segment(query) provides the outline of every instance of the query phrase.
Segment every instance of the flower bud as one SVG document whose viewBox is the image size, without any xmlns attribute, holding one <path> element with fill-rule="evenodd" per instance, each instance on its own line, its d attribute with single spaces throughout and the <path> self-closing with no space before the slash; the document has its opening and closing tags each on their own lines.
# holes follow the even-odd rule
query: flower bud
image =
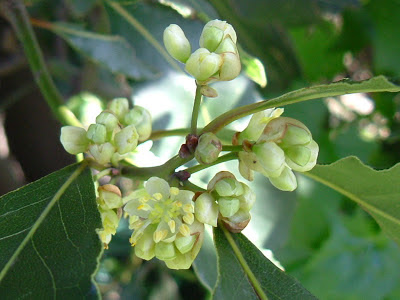
<svg viewBox="0 0 400 300">
<path fill-rule="evenodd" d="M 106 128 L 107 132 L 111 132 L 114 131 L 115 128 L 117 128 L 119 122 L 117 117 L 114 114 L 114 113 L 107 111 L 102 111 L 96 118 L 96 123 L 104 125 Z"/>
<path fill-rule="evenodd" d="M 205 48 L 211 52 L 214 52 L 220 44 L 224 36 L 224 31 L 214 26 L 207 26 L 207 23 L 206 25 L 203 29 L 202 33 L 200 37 L 199 44 L 201 48 Z"/>
<path fill-rule="evenodd" d="M 239 209 L 240 207 L 240 203 L 239 199 L 230 197 L 224 197 L 218 199 L 218 203 L 219 211 L 223 217 L 230 217 L 234 215 Z"/>
<path fill-rule="evenodd" d="M 239 55 L 238 54 L 238 52 L 236 44 L 234 43 L 230 37 L 225 37 L 227 38 L 224 38 L 218 47 L 214 52 L 218 54 L 220 54 L 228 52 Z"/>
<path fill-rule="evenodd" d="M 254 114 L 251 118 L 247 127 L 239 135 L 237 144 L 241 144 L 245 140 L 253 141 L 257 141 L 260 137 L 264 130 L 266 126 L 271 120 L 279 117 L 284 112 L 284 108 L 279 108 L 275 109 L 268 109 Z"/>
<path fill-rule="evenodd" d="M 253 153 L 256 155 L 257 159 L 256 163 L 251 166 L 255 171 L 259 171 L 268 177 L 276 177 L 280 175 L 284 167 L 285 158 L 285 154 L 283 150 L 275 143 L 271 142 L 264 142 L 260 144 L 255 144 L 252 149 Z"/>
<path fill-rule="evenodd" d="M 310 170 L 316 165 L 319 149 L 318 145 L 313 139 L 310 143 L 304 146 L 297 146 L 291 147 L 285 150 L 286 156 L 286 162 L 290 168 L 296 171 L 301 172 L 305 172 Z"/>
<path fill-rule="evenodd" d="M 312 138 L 311 133 L 305 125 L 299 121 L 291 118 L 285 117 L 280 117 L 272 120 L 268 123 L 258 141 L 273 141 L 279 143 L 281 147 L 285 148 L 294 145 L 299 145 L 306 144 L 310 142 Z"/>
<path fill-rule="evenodd" d="M 232 26 L 225 21 L 217 20 L 217 19 L 208 22 L 204 27 L 199 41 L 200 47 L 205 48 L 212 52 L 218 47 L 222 40 L 226 38 L 226 37 L 230 37 L 236 45 L 237 39 L 236 33 Z"/>
<path fill-rule="evenodd" d="M 60 140 L 64 148 L 68 153 L 72 154 L 76 154 L 84 152 L 86 152 L 89 144 L 89 141 L 86 135 L 86 130 L 83 128 L 72 126 L 65 126 L 61 128 L 61 133 Z"/>
<path fill-rule="evenodd" d="M 200 48 L 193 53 L 192 53 L 186 63 L 185 70 L 190 74 L 197 80 L 201 81 L 205 81 L 213 75 L 218 72 L 222 63 L 222 58 L 219 54 L 211 53 L 205 48 Z"/>
<path fill-rule="evenodd" d="M 214 189 L 220 197 L 235 196 L 239 196 L 243 194 L 243 187 L 241 183 L 235 179 L 230 178 L 226 178 L 226 179 L 221 180 L 216 183 Z"/>
<path fill-rule="evenodd" d="M 144 108 L 139 106 L 136 106 L 128 112 L 125 116 L 124 121 L 126 125 L 135 125 L 137 132 L 139 136 L 139 141 L 141 142 L 146 140 L 150 137 L 152 130 L 152 123 L 151 116 L 148 110 Z"/>
<path fill-rule="evenodd" d="M 134 125 L 129 125 L 117 133 L 116 133 L 114 138 L 116 149 L 117 147 L 117 152 L 120 154 L 124 154 L 128 153 L 132 151 L 137 147 L 138 141 L 139 136 Z"/>
<path fill-rule="evenodd" d="M 98 163 L 103 165 L 109 163 L 113 154 L 114 154 L 115 150 L 114 146 L 110 143 L 106 142 L 108 143 L 100 144 L 101 145 L 95 144 L 90 146 L 89 148 L 89 152 Z"/>
<path fill-rule="evenodd" d="M 242 151 L 238 153 L 239 161 L 239 171 L 242 176 L 249 181 L 253 181 L 254 179 L 254 173 L 252 168 L 250 168 L 252 165 L 257 163 L 257 158 L 255 154 L 251 152 L 248 152 Z"/>
<path fill-rule="evenodd" d="M 237 213 L 232 216 L 228 218 L 223 218 L 221 219 L 225 226 L 230 232 L 237 233 L 241 232 L 248 224 L 250 221 L 251 217 L 250 213 L 246 210 L 239 209 Z"/>
<path fill-rule="evenodd" d="M 104 125 L 100 124 L 91 124 L 88 129 L 87 133 L 87 137 L 92 141 L 97 144 L 101 144 L 105 142 L 106 140 L 107 133 L 106 132 L 106 128 Z"/>
<path fill-rule="evenodd" d="M 196 200 L 194 203 L 194 207 L 195 215 L 196 218 L 199 222 L 211 225 L 215 227 L 217 227 L 218 212 L 218 206 L 213 197 L 208 193 L 202 193 Z"/>
<path fill-rule="evenodd" d="M 285 166 L 285 167 L 279 177 L 270 177 L 269 179 L 272 184 L 277 188 L 283 191 L 292 191 L 296 189 L 297 187 L 297 181 L 295 176 L 293 172 L 289 167 Z"/>
<path fill-rule="evenodd" d="M 107 184 L 102 186 L 98 187 L 98 191 L 99 195 L 97 199 L 97 201 L 100 207 L 104 209 L 114 209 L 122 207 L 123 204 L 122 197 L 120 189 L 116 186 L 111 184 Z"/>
<path fill-rule="evenodd" d="M 222 149 L 222 145 L 219 139 L 213 133 L 209 132 L 201 135 L 198 141 L 198 143 L 197 147 L 195 151 L 195 156 L 198 162 L 202 164 L 209 164 L 215 161 L 218 157 Z"/>
<path fill-rule="evenodd" d="M 191 53 L 191 46 L 183 31 L 179 26 L 175 24 L 170 24 L 164 31 L 163 35 L 163 39 L 165 47 L 170 55 L 175 59 L 183 63 L 187 61 Z"/>
<path fill-rule="evenodd" d="M 226 52 L 221 54 L 222 58 L 222 66 L 221 64 L 218 80 L 223 81 L 228 81 L 232 80 L 237 77 L 240 73 L 241 69 L 241 64 L 240 59 L 238 54 L 233 53 L 229 52 Z"/>
<path fill-rule="evenodd" d="M 111 110 L 120 121 L 123 121 L 124 118 L 126 113 L 129 111 L 129 103 L 127 99 L 125 98 L 114 98 L 109 104 L 109 110 Z"/>
<path fill-rule="evenodd" d="M 200 89 L 201 94 L 207 97 L 212 98 L 218 97 L 218 94 L 216 90 L 207 85 L 202 85 Z"/>
<path fill-rule="evenodd" d="M 255 194 L 246 184 L 242 183 L 241 182 L 243 189 L 243 194 L 239 197 L 240 203 L 240 209 L 250 211 L 254 204 L 256 199 L 256 195 Z"/>
</svg>

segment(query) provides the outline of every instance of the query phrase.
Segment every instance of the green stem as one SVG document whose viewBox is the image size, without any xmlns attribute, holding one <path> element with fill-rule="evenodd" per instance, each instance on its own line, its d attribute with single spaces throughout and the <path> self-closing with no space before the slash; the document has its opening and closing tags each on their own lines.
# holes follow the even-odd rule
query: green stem
<svg viewBox="0 0 400 300">
<path fill-rule="evenodd" d="M 196 83 L 196 90 L 194 103 L 193 108 L 191 123 L 191 133 L 195 135 L 197 134 L 197 124 L 200 106 L 202 98 L 201 90 L 201 86 L 200 85 Z"/>
<path fill-rule="evenodd" d="M 70 124 L 78 126 L 81 124 L 72 113 L 63 105 L 64 101 L 60 93 L 56 87 L 51 77 L 45 64 L 43 56 L 35 35 L 29 20 L 29 17 L 25 7 L 21 0 L 11 0 L 7 1 L 2 1 L 0 5 L 1 9 L 12 25 L 23 47 L 31 69 L 35 80 L 39 87 L 44 97 L 56 118 L 64 125 Z"/>
<path fill-rule="evenodd" d="M 151 134 L 151 135 L 148 140 L 157 140 L 165 137 L 178 136 L 185 136 L 189 134 L 190 132 L 190 128 L 178 128 L 180 129 L 168 130 L 163 130 L 153 131 Z"/>
<path fill-rule="evenodd" d="M 243 151 L 243 146 L 241 145 L 223 145 L 222 147 L 222 151 L 229 151 L 236 152 Z"/>
<path fill-rule="evenodd" d="M 233 160 L 238 158 L 238 156 L 236 152 L 231 152 L 220 157 L 215 161 L 213 163 L 205 165 L 198 165 L 191 167 L 190 167 L 185 170 L 191 174 L 192 174 L 210 167 L 227 161 Z"/>
</svg>

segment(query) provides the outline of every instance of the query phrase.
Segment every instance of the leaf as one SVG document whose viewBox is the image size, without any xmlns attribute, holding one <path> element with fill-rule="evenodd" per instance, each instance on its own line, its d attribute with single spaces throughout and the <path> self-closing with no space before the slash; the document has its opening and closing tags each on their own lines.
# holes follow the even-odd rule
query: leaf
<svg viewBox="0 0 400 300">
<path fill-rule="evenodd" d="M 79 17 L 85 16 L 93 7 L 96 4 L 97 0 L 87 0 L 83 1 L 79 0 L 66 0 L 66 3 L 68 7 L 69 7 L 73 14 Z"/>
<path fill-rule="evenodd" d="M 318 85 L 297 90 L 287 93 L 278 97 L 243 106 L 229 111 L 210 122 L 203 130 L 203 132 L 217 132 L 228 124 L 236 120 L 246 116 L 269 108 L 278 107 L 314 99 L 336 96 L 345 94 L 358 93 L 381 92 L 400 92 L 400 86 L 389 81 L 386 77 L 381 75 L 367 80 L 361 81 L 342 80 L 340 81 L 325 85 Z"/>
<path fill-rule="evenodd" d="M 400 163 L 390 169 L 377 171 L 365 165 L 357 157 L 347 157 L 336 162 L 330 165 L 317 165 L 310 171 L 303 174 L 330 187 L 354 201 L 371 214 L 390 238 L 400 244 L 400 187 L 399 183 L 400 173 Z"/>
<path fill-rule="evenodd" d="M 100 34 L 79 29 L 72 25 L 58 23 L 48 24 L 44 26 L 59 35 L 73 48 L 97 63 L 103 65 L 112 72 L 123 74 L 133 79 L 139 80 L 155 78 L 155 69 L 152 69 L 144 64 L 136 58 L 134 49 L 130 46 L 124 38 L 119 36 L 107 35 Z"/>
<path fill-rule="evenodd" d="M 245 74 L 252 80 L 258 84 L 263 88 L 266 87 L 267 83 L 267 77 L 265 69 L 263 64 L 259 59 L 252 56 L 248 53 L 239 45 L 238 44 L 238 48 L 240 53 L 241 64 L 242 63 Z"/>
<path fill-rule="evenodd" d="M 97 289 L 92 278 L 98 263 L 97 258 L 101 252 L 102 246 L 95 229 L 101 228 L 101 222 L 95 199 L 95 193 L 90 171 L 85 164 L 70 166 L 45 177 L 20 189 L 7 194 L 0 198 L 0 294 L 3 299 L 21 299 L 26 297 L 30 299 L 52 299 L 57 298 L 84 299 L 97 299 Z"/>
<path fill-rule="evenodd" d="M 214 299 L 309 299 L 317 299 L 301 285 L 298 281 L 282 271 L 266 258 L 246 237 L 241 234 L 231 234 L 226 229 L 218 227 L 214 229 L 214 240 L 216 245 L 219 271 L 219 277 L 214 292 Z"/>
<path fill-rule="evenodd" d="M 198 255 L 195 260 L 193 264 L 193 268 L 196 274 L 200 281 L 206 289 L 211 293 L 217 281 L 217 262 L 216 251 L 211 237 L 208 231 L 206 231 L 204 237 L 203 244 Z"/>
</svg>

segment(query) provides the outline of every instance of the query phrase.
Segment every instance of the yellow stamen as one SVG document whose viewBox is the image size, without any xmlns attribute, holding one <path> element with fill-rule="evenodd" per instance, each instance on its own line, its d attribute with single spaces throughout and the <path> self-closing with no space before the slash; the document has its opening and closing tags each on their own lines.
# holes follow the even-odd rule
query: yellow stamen
<svg viewBox="0 0 400 300">
<path fill-rule="evenodd" d="M 179 193 L 179 189 L 175 187 L 171 187 L 170 190 L 170 194 L 174 196 L 178 195 Z"/>
<path fill-rule="evenodd" d="M 154 195 L 153 193 L 153 198 L 158 201 L 162 199 L 163 197 L 161 193 L 155 193 Z"/>
<path fill-rule="evenodd" d="M 174 220 L 170 220 L 168 223 L 168 225 L 172 233 L 176 232 L 175 231 L 175 229 L 176 225 Z"/>
<path fill-rule="evenodd" d="M 192 213 L 194 212 L 194 208 L 192 204 L 185 204 L 182 209 L 184 209 L 182 210 L 186 213 Z"/>
<path fill-rule="evenodd" d="M 182 218 L 184 222 L 190 225 L 191 224 L 194 222 L 194 217 L 193 213 L 187 213 L 187 214 L 182 217 L 184 218 Z"/>
<path fill-rule="evenodd" d="M 182 207 L 182 203 L 178 201 L 175 201 L 174 204 L 175 205 L 178 207 Z"/>
<path fill-rule="evenodd" d="M 155 243 L 157 243 L 164 239 L 165 239 L 166 235 L 167 237 L 168 231 L 166 230 L 156 230 L 153 235 L 153 239 Z"/>
<path fill-rule="evenodd" d="M 190 233 L 190 229 L 186 224 L 182 224 L 179 228 L 179 232 L 184 236 L 188 236 Z"/>
</svg>

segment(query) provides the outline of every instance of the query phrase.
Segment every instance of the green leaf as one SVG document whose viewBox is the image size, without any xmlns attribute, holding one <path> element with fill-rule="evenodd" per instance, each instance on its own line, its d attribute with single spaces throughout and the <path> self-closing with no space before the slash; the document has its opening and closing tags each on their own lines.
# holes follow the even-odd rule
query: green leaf
<svg viewBox="0 0 400 300">
<path fill-rule="evenodd" d="M 265 69 L 263 64 L 259 59 L 254 57 L 249 54 L 239 45 L 238 44 L 238 48 L 240 53 L 240 57 L 243 67 L 245 74 L 252 80 L 258 84 L 263 88 L 266 87 L 267 83 L 267 77 Z"/>
<path fill-rule="evenodd" d="M 74 25 L 56 23 L 54 24 L 50 24 L 46 27 L 60 36 L 73 48 L 97 63 L 104 66 L 112 72 L 122 74 L 137 80 L 150 79 L 155 77 L 155 70 L 152 69 L 144 64 L 136 58 L 134 49 L 130 46 L 124 38 L 119 36 L 105 35 L 79 29 Z"/>
<path fill-rule="evenodd" d="M 83 1 L 79 0 L 67 0 L 66 3 L 71 10 L 73 14 L 77 16 L 77 17 L 81 17 L 87 14 L 93 7 L 96 4 L 97 0 L 87 0 Z"/>
<path fill-rule="evenodd" d="M 97 299 L 97 289 L 92 278 L 98 263 L 97 258 L 101 252 L 102 246 L 95 229 L 101 228 L 101 222 L 95 199 L 95 191 L 90 171 L 85 164 L 70 166 L 58 171 L 20 189 L 7 194 L 0 198 L 0 294 L 3 299 L 18 299 L 26 297 L 30 299 L 52 299 L 59 298 L 82 299 Z"/>
<path fill-rule="evenodd" d="M 219 227 L 214 229 L 214 238 L 217 251 L 219 274 L 218 281 L 214 291 L 214 299 L 312 299 L 316 299 L 312 294 L 303 287 L 297 280 L 286 274 L 277 267 L 264 256 L 246 237 L 241 234 L 232 234 L 225 229 Z"/>
<path fill-rule="evenodd" d="M 390 238 L 400 244 L 400 187 L 399 183 L 400 173 L 400 163 L 390 169 L 377 171 L 365 165 L 357 157 L 347 157 L 332 164 L 323 166 L 319 165 L 315 166 L 314 169 L 303 174 L 330 187 L 354 201 L 371 214 Z"/>
<path fill-rule="evenodd" d="M 400 86 L 391 82 L 384 76 L 378 76 L 367 80 L 357 82 L 349 80 L 343 80 L 333 83 L 325 85 L 318 85 L 297 90 L 290 92 L 278 97 L 239 107 L 227 112 L 210 122 L 203 130 L 203 132 L 217 132 L 230 123 L 236 120 L 251 114 L 270 108 L 283 106 L 314 99 L 336 96 L 345 94 L 358 93 L 381 92 L 400 92 Z"/>
</svg>

